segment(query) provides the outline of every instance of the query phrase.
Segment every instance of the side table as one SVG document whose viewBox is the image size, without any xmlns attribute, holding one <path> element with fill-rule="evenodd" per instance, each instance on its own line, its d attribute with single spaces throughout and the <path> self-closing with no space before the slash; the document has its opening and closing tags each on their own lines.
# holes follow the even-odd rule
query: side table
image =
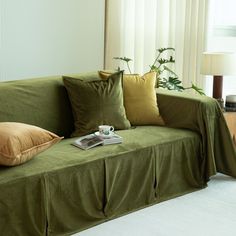
<svg viewBox="0 0 236 236">
<path fill-rule="evenodd" d="M 234 143 L 236 146 L 236 112 L 224 112 L 224 116 L 226 120 L 228 126 L 231 134 L 233 138 Z"/>
</svg>

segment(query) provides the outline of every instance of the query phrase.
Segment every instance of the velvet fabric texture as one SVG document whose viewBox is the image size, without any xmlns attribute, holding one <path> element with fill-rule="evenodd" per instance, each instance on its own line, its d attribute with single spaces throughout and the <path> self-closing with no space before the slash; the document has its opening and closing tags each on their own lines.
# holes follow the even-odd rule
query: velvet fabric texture
<svg viewBox="0 0 236 236">
<path fill-rule="evenodd" d="M 138 126 L 132 129 L 116 131 L 123 139 L 123 144 L 100 146 L 85 151 L 71 145 L 76 138 L 65 139 L 41 153 L 30 161 L 14 167 L 0 166 L 0 229 L 1 235 L 48 236 L 69 235 L 109 220 L 159 202 L 173 198 L 205 187 L 209 178 L 219 172 L 236 177 L 236 155 L 234 145 L 221 110 L 216 100 L 203 96 L 190 96 L 184 93 L 162 90 L 157 91 L 158 104 L 162 115 L 166 123 L 166 126 Z M 70 112 L 70 104 L 62 80 L 57 77 L 0 83 L 0 120 L 24 120 L 31 124 L 36 123 L 57 131 L 61 133 L 70 133 L 73 122 Z M 94 74 L 95 80 L 98 75 Z"/>
<path fill-rule="evenodd" d="M 197 133 L 187 130 L 170 128 L 158 126 L 141 126 L 133 129 L 116 131 L 123 139 L 123 143 L 114 145 L 98 146 L 86 151 L 80 149 L 70 144 L 77 138 L 65 139 L 23 165 L 12 168 L 0 167 L 0 201 L 5 203 L 0 205 L 0 232 L 5 235 L 43 236 L 71 235 L 77 231 L 81 231 L 92 226 L 155 203 L 197 190 L 205 186 L 199 171 L 199 163 L 201 163 L 201 142 L 200 137 Z M 12 194 L 14 188 L 15 195 L 7 197 Z M 13 221 L 17 223 L 12 227 Z M 14 210 L 14 214 L 9 210 Z"/>
<path fill-rule="evenodd" d="M 13 166 L 21 164 L 31 159 L 36 155 L 52 146 L 54 144 L 63 139 L 53 133 L 35 126 L 14 122 L 0 122 L 0 165 Z"/>
<path fill-rule="evenodd" d="M 167 126 L 177 128 L 183 128 L 192 130 L 200 134 L 202 138 L 202 150 L 201 175 L 205 177 L 205 181 L 209 180 L 210 176 L 214 175 L 218 172 L 235 177 L 236 177 L 236 150 L 222 111 L 217 101 L 216 100 L 206 96 L 202 96 L 198 95 L 190 97 L 188 93 L 183 92 L 169 91 L 158 89 L 157 91 L 158 95 L 157 95 L 161 110 Z"/>
<path fill-rule="evenodd" d="M 156 95 L 155 89 L 156 79 L 156 72 L 148 72 L 142 76 L 138 74 L 125 74 L 123 80 L 124 102 L 126 113 L 128 119 L 132 125 L 164 125 L 164 122 L 159 112 Z M 102 79 L 106 79 L 113 74 L 111 72 L 99 71 L 99 73 Z"/>
<path fill-rule="evenodd" d="M 59 136 L 69 137 L 74 128 L 73 125 L 73 117 L 69 99 L 65 88 L 62 81 L 62 77 L 58 76 L 51 77 L 47 77 L 30 79 L 12 81 L 0 82 L 0 122 L 19 122 L 37 126 L 47 130 L 56 134 Z"/>
<path fill-rule="evenodd" d="M 125 109 L 123 103 L 122 76 L 122 72 L 116 73 L 110 76 L 108 80 L 101 80 L 97 72 L 90 76 L 96 79 L 91 80 L 88 75 L 84 77 L 82 76 L 73 77 L 67 76 L 63 76 L 63 80 L 66 88 L 68 92 L 71 104 L 74 117 L 74 122 L 75 130 L 72 134 L 72 137 L 85 135 L 94 132 L 98 130 L 98 126 L 104 124 L 108 125 L 112 125 L 116 130 L 122 129 L 126 129 L 130 128 L 130 123 L 126 117 Z"/>
</svg>

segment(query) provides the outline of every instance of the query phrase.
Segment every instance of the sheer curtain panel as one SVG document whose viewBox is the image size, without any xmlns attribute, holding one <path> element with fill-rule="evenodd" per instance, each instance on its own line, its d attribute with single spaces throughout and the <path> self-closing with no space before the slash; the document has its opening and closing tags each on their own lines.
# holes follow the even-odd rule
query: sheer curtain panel
<svg viewBox="0 0 236 236">
<path fill-rule="evenodd" d="M 134 73 L 143 73 L 149 71 L 149 66 L 154 60 L 157 53 L 156 49 L 163 47 L 175 47 L 175 56 L 176 62 L 173 68 L 185 86 L 189 86 L 193 82 L 200 86 L 203 86 L 202 77 L 200 74 L 200 64 L 201 56 L 205 46 L 205 37 L 207 17 L 208 0 L 119 0 L 107 0 L 106 25 L 105 67 L 107 69 L 114 69 L 118 67 L 125 68 L 122 63 L 113 59 L 113 57 L 127 57 L 132 59 L 131 68 Z"/>
</svg>

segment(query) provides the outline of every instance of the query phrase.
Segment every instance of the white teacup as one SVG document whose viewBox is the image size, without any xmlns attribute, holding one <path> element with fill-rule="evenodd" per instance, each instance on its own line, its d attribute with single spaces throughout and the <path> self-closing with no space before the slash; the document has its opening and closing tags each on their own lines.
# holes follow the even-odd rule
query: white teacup
<svg viewBox="0 0 236 236">
<path fill-rule="evenodd" d="M 97 128 L 99 128 L 99 134 L 102 135 L 109 135 L 114 131 L 114 127 L 113 126 L 105 125 L 101 125 Z"/>
</svg>

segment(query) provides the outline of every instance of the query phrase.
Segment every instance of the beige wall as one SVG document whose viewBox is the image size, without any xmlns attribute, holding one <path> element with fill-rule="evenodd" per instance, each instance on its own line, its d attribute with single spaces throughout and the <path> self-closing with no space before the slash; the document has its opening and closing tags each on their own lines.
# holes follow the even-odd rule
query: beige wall
<svg viewBox="0 0 236 236">
<path fill-rule="evenodd" d="M 100 69 L 103 67 L 104 54 L 104 18 L 105 0 L 0 0 L 0 81 L 61 74 L 82 72 Z"/>
</svg>

